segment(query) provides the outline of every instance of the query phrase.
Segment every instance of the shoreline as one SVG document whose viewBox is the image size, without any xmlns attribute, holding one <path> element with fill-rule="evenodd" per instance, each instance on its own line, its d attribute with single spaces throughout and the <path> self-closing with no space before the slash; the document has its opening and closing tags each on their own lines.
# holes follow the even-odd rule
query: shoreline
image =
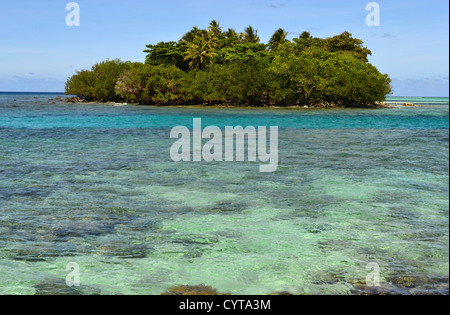
<svg viewBox="0 0 450 315">
<path fill-rule="evenodd" d="M 64 101 L 65 103 L 78 104 L 101 104 L 115 106 L 126 106 L 130 105 L 132 106 L 155 107 L 178 108 L 209 108 L 213 109 L 228 108 L 251 109 L 291 109 L 295 110 L 340 109 L 382 109 L 404 107 L 423 107 L 426 105 L 420 105 L 412 103 L 400 103 L 378 102 L 372 104 L 368 104 L 351 106 L 345 106 L 339 104 L 324 102 L 313 104 L 292 105 L 284 106 L 280 106 L 268 105 L 264 106 L 256 105 L 241 105 L 229 103 L 219 103 L 187 104 L 147 104 L 123 102 L 113 102 L 109 101 L 105 102 L 97 101 L 88 101 L 82 98 L 74 96 L 64 98 L 58 97 L 55 99 L 48 99 L 52 101 Z"/>
</svg>

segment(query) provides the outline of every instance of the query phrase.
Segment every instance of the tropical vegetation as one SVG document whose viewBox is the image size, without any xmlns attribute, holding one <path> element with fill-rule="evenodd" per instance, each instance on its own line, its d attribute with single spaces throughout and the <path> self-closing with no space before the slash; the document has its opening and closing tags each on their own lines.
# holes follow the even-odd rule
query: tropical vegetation
<svg viewBox="0 0 450 315">
<path fill-rule="evenodd" d="M 170 41 L 147 46 L 145 63 L 124 61 L 118 59 L 104 61 L 96 64 L 89 70 L 81 70 L 66 81 L 66 93 L 92 101 L 123 101 L 142 104 L 178 105 L 185 104 L 224 104 L 262 106 L 273 105 L 278 106 L 324 104 L 351 107 L 365 106 L 384 101 L 386 96 L 392 92 L 389 76 L 381 73 L 368 61 L 372 53 L 365 45 L 362 40 L 355 38 L 347 32 L 325 39 L 312 37 L 309 32 L 303 32 L 298 38 L 288 39 L 288 34 L 282 27 L 276 31 L 267 44 L 261 42 L 258 31 L 250 26 L 240 33 L 231 28 L 224 30 L 217 21 L 212 21 L 207 29 L 191 28 L 178 42 Z"/>
</svg>

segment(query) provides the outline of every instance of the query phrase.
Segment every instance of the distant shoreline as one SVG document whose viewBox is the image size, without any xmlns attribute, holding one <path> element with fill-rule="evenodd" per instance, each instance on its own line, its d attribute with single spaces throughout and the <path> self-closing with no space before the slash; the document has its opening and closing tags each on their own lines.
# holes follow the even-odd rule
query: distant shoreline
<svg viewBox="0 0 450 315">
<path fill-rule="evenodd" d="M 75 97 L 75 95 L 68 95 L 64 93 L 66 92 L 50 92 L 46 91 L 44 92 L 22 91 L 0 91 L 0 94 L 15 94 L 34 95 L 32 94 L 39 95 L 45 95 L 49 94 L 54 95 L 59 95 L 67 97 Z M 430 98 L 443 99 L 450 98 L 450 96 L 413 96 L 393 95 L 395 96 L 391 96 L 387 97 L 387 101 L 391 100 L 392 99 L 425 99 Z"/>
<path fill-rule="evenodd" d="M 335 109 L 380 109 L 387 108 L 410 107 L 420 107 L 433 106 L 433 102 L 438 104 L 442 101 L 448 100 L 448 97 L 416 97 L 394 96 L 387 97 L 385 102 L 377 102 L 373 104 L 364 104 L 357 106 L 346 106 L 342 104 L 330 103 L 325 102 L 312 104 L 287 105 L 283 106 L 277 105 L 258 105 L 223 103 L 183 104 L 145 104 L 121 101 L 116 102 L 112 101 L 91 101 L 72 95 L 68 95 L 63 92 L 25 92 L 1 91 L 0 95 L 13 95 L 36 96 L 55 96 L 55 98 L 49 98 L 48 101 L 69 103 L 76 104 L 99 104 L 115 106 L 135 106 L 169 108 L 203 108 L 218 109 L 222 108 L 257 109 L 283 109 L 302 110 Z M 422 100 L 429 104 L 420 104 Z"/>
<path fill-rule="evenodd" d="M 174 105 L 152 104 L 145 104 L 122 102 L 111 102 L 87 101 L 77 97 L 67 97 L 65 100 L 66 103 L 79 104 L 101 104 L 115 106 L 143 106 L 152 107 L 175 108 L 237 108 L 244 109 L 242 108 L 254 109 L 258 108 L 263 109 L 305 109 L 303 110 L 312 109 L 374 109 L 393 108 L 401 106 L 406 107 L 416 107 L 425 106 L 412 103 L 398 103 L 392 104 L 388 102 L 379 102 L 372 104 L 365 104 L 363 105 L 350 107 L 339 104 L 329 103 L 324 103 L 305 105 L 296 105 L 284 106 L 268 105 L 264 106 L 258 105 L 240 105 L 227 103 L 217 104 L 182 104 Z M 58 100 L 62 101 L 64 100 L 60 99 Z"/>
</svg>

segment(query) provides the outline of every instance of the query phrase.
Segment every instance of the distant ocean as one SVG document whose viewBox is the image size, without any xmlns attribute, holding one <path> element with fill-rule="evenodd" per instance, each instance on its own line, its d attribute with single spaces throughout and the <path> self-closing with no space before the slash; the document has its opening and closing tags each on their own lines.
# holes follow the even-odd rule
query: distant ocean
<svg viewBox="0 0 450 315">
<path fill-rule="evenodd" d="M 449 98 L 447 97 L 387 97 L 387 102 L 389 103 L 398 104 L 407 103 L 411 103 L 419 105 L 429 105 L 427 106 L 437 105 L 448 106 L 449 102 Z"/>
<path fill-rule="evenodd" d="M 389 104 L 414 103 L 422 106 L 370 110 L 362 109 L 301 110 L 275 109 L 120 106 L 96 104 L 68 104 L 56 99 L 63 94 L 25 93 L 0 93 L 0 294 L 33 294 L 42 287 L 65 293 L 62 283 L 67 276 L 66 265 L 73 262 L 80 266 L 82 289 L 105 294 L 159 294 L 177 284 L 193 285 L 204 284 L 232 294 L 268 294 L 287 290 L 294 294 L 362 294 L 360 283 L 366 279 L 368 263 L 380 265 L 381 290 L 397 294 L 448 293 L 449 251 L 449 98 L 388 97 Z M 279 126 L 279 170 L 271 174 L 259 173 L 257 164 L 249 162 L 177 163 L 171 161 L 169 150 L 174 141 L 169 137 L 171 128 L 178 125 L 191 126 L 195 117 L 202 118 L 203 126 Z"/>
</svg>

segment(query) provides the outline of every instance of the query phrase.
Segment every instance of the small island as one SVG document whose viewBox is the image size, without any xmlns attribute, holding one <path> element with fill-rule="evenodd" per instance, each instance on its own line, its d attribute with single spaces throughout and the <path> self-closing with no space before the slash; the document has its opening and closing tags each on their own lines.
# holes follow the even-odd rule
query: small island
<svg viewBox="0 0 450 315">
<path fill-rule="evenodd" d="M 110 102 L 123 102 L 146 105 L 216 105 L 239 106 L 270 106 L 345 107 L 377 108 L 382 107 L 387 95 L 392 94 L 391 80 L 387 74 L 381 74 L 376 67 L 369 63 L 368 58 L 373 53 L 364 44 L 362 40 L 355 38 L 348 32 L 325 39 L 315 38 L 308 32 L 304 32 L 297 38 L 288 41 L 286 31 L 280 28 L 273 35 L 267 44 L 261 43 L 257 30 L 250 26 L 240 33 L 232 29 L 224 30 L 217 21 L 212 21 L 207 29 L 194 28 L 188 32 L 177 42 L 163 42 L 153 45 L 147 45 L 145 63 L 125 61 L 119 59 L 103 61 L 94 65 L 91 70 L 79 71 L 67 80 L 65 91 L 67 95 L 74 95 L 85 101 Z"/>
</svg>

